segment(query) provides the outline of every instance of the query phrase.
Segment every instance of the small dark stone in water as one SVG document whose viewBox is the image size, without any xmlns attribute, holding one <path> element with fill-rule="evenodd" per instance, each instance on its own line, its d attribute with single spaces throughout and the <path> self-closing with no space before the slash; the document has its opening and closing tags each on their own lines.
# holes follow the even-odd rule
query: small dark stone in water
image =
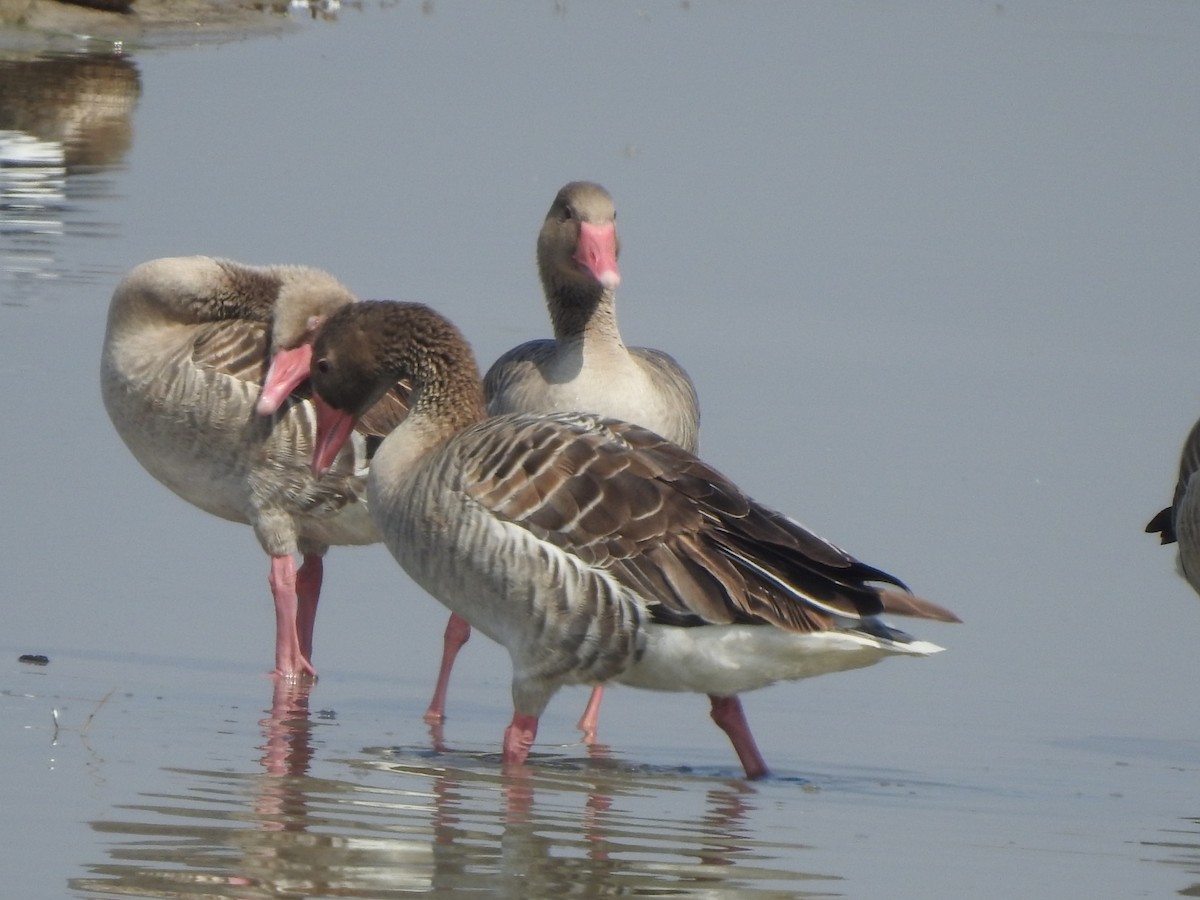
<svg viewBox="0 0 1200 900">
<path fill-rule="evenodd" d="M 36 654 L 24 654 L 19 657 L 19 662 L 34 665 L 44 666 L 48 664 L 49 660 L 46 655 Z"/>
</svg>

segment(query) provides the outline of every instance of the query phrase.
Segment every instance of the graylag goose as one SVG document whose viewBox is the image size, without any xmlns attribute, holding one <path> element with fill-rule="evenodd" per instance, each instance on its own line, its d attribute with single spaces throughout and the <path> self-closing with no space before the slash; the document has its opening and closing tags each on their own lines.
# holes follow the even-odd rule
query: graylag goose
<svg viewBox="0 0 1200 900">
<path fill-rule="evenodd" d="M 709 694 L 713 718 L 729 737 L 749 779 L 768 774 L 736 695 L 768 684 L 869 665 L 888 655 L 925 656 L 942 649 L 894 629 L 879 619 L 886 612 L 957 622 L 955 615 L 908 592 L 898 579 L 855 559 L 794 521 L 753 501 L 727 479 L 675 444 L 637 425 L 583 413 L 485 415 L 483 391 L 470 347 L 453 325 L 423 304 L 364 301 L 332 314 L 314 341 L 311 381 L 319 425 L 313 470 L 322 472 L 335 461 L 356 420 L 399 378 L 412 378 L 412 410 L 377 450 L 367 481 L 368 506 L 387 547 L 414 581 L 481 632 L 506 647 L 511 657 L 514 714 L 503 738 L 504 766 L 520 767 L 530 750 L 548 699 L 564 684 L 615 681 L 640 688 Z"/>
<path fill-rule="evenodd" d="M 323 556 L 330 545 L 375 543 L 380 538 L 364 506 L 364 480 L 374 422 L 387 434 L 406 410 L 399 393 L 388 392 L 323 478 L 313 477 L 310 464 L 316 421 L 310 400 L 289 394 L 306 377 L 311 338 L 327 314 L 357 299 L 328 273 L 299 266 L 256 267 L 200 256 L 157 259 L 137 266 L 117 285 L 111 302 L 101 364 L 102 399 L 115 429 L 138 461 L 155 478 L 190 503 L 213 515 L 252 526 L 264 551 L 271 557 L 269 581 L 276 612 L 275 675 L 290 679 L 316 676 L 311 659 L 314 624 L 323 574 Z M 304 559 L 297 570 L 295 553 Z"/>
<path fill-rule="evenodd" d="M 1200 593 L 1200 480 L 1195 477 L 1200 470 L 1200 422 L 1198 422 L 1187 437 L 1181 455 L 1178 477 L 1172 504 L 1155 515 L 1145 528 L 1146 532 L 1159 534 L 1162 544 L 1178 543 L 1177 568 L 1196 592 Z"/>
<path fill-rule="evenodd" d="M 583 181 L 567 183 L 557 194 L 545 218 L 537 240 L 537 266 L 555 337 L 523 343 L 497 359 L 485 376 L 484 389 L 488 414 L 570 412 L 589 412 L 642 425 L 695 454 L 698 450 L 699 412 L 696 390 L 687 374 L 671 356 L 659 350 L 624 345 L 616 320 L 615 295 L 620 282 L 615 206 L 610 194 L 601 185 Z M 443 656 L 436 687 L 424 720 L 432 724 L 443 721 L 450 673 L 457 654 L 470 635 L 469 623 L 452 613 L 445 632 Z M 590 741 L 594 736 L 603 687 L 596 685 L 578 725 Z"/>
</svg>

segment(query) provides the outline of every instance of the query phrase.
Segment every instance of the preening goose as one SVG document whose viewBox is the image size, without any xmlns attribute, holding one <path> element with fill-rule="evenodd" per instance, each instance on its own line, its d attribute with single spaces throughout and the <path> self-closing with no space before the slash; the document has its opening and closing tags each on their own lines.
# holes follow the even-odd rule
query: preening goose
<svg viewBox="0 0 1200 900">
<path fill-rule="evenodd" d="M 469 345 L 449 321 L 421 304 L 369 301 L 334 312 L 314 341 L 312 380 L 318 419 L 315 471 L 332 463 L 357 419 L 400 377 L 412 377 L 412 411 L 378 448 L 368 479 L 369 507 L 389 550 L 413 579 L 446 606 L 508 649 L 512 661 L 514 714 L 502 743 L 505 765 L 521 765 L 534 741 L 538 719 L 551 695 L 563 684 L 615 681 L 654 690 L 699 692 L 711 696 L 713 718 L 729 737 L 750 779 L 768 773 L 744 718 L 737 694 L 779 681 L 870 665 L 888 655 L 926 656 L 941 648 L 893 629 L 878 618 L 884 611 L 955 622 L 954 614 L 914 596 L 894 577 L 860 562 L 792 520 L 755 502 L 689 452 L 641 427 L 589 414 L 515 414 L 486 418 L 482 387 Z"/>
<path fill-rule="evenodd" d="M 696 390 L 687 374 L 670 355 L 655 349 L 625 346 L 617 324 L 615 298 L 620 281 L 615 207 L 611 195 L 598 183 L 571 182 L 559 190 L 546 216 L 537 240 L 537 266 L 555 337 L 527 342 L 500 356 L 483 379 L 488 414 L 588 412 L 632 422 L 656 432 L 693 453 L 698 452 L 699 412 Z M 470 636 L 470 625 L 453 613 L 445 631 L 443 656 L 435 691 L 424 719 L 429 723 L 442 722 L 450 673 L 458 651 Z M 603 687 L 597 684 L 578 725 L 590 739 L 594 736 Z"/>
<path fill-rule="evenodd" d="M 296 266 L 257 267 L 200 256 L 151 260 L 130 270 L 113 293 L 102 354 L 101 380 L 104 405 L 119 435 L 145 470 L 185 500 L 216 516 L 250 525 L 271 561 L 269 580 L 276 612 L 275 675 L 290 678 L 316 675 L 311 659 L 313 631 L 323 572 L 322 557 L 330 545 L 375 543 L 379 538 L 364 501 L 369 434 L 384 435 L 404 416 L 404 399 L 395 391 L 386 394 L 323 478 L 313 477 L 310 464 L 316 425 L 311 402 L 289 393 L 307 374 L 309 342 L 325 316 L 357 298 L 325 271 Z M 260 407 L 272 414 L 255 414 L 271 356 L 270 396 L 263 394 Z M 300 379 L 290 356 L 300 347 Z M 294 555 L 303 554 L 303 564 L 297 569 Z"/>
<path fill-rule="evenodd" d="M 1158 533 L 1162 544 L 1178 543 L 1177 565 L 1180 573 L 1196 591 L 1200 594 L 1200 478 L 1196 477 L 1200 470 L 1200 422 L 1196 423 L 1186 440 L 1182 449 L 1178 477 L 1172 504 L 1155 515 L 1145 528 L 1147 533 Z"/>
</svg>

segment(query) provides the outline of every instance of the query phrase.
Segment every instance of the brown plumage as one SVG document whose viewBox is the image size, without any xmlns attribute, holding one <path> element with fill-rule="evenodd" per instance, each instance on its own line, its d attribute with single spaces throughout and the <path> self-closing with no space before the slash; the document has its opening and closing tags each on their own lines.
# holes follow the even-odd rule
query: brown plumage
<svg viewBox="0 0 1200 900">
<path fill-rule="evenodd" d="M 391 388 L 365 418 L 358 437 L 325 478 L 314 479 L 309 466 L 316 420 L 304 390 L 280 393 L 270 415 L 255 414 L 269 362 L 284 351 L 310 347 L 314 330 L 331 310 L 356 302 L 354 296 L 326 272 L 297 266 L 259 267 L 205 257 L 161 258 L 134 267 L 114 290 L 102 355 L 101 382 L 105 407 L 119 435 L 147 471 L 188 502 L 212 514 L 252 526 L 271 563 L 270 582 L 276 609 L 275 673 L 288 679 L 315 674 L 311 661 L 313 627 L 322 577 L 322 557 L 330 545 L 374 543 L 379 538 L 364 507 L 364 475 L 371 450 L 405 415 L 404 385 Z M 305 563 L 297 570 L 293 555 L 302 553 Z"/>
<path fill-rule="evenodd" d="M 477 372 L 467 342 L 444 318 L 420 304 L 368 303 L 345 308 L 331 316 L 314 343 L 313 385 L 318 398 L 317 470 L 328 464 L 355 417 L 396 377 L 412 377 L 415 403 L 409 417 L 381 445 L 368 480 L 371 512 L 389 549 L 414 580 L 469 623 L 506 646 L 513 661 L 514 716 L 504 742 L 506 763 L 524 760 L 546 701 L 564 683 L 614 680 L 659 690 L 697 691 L 711 695 L 714 717 L 729 735 L 750 778 L 767 773 L 734 695 L 766 684 L 872 664 L 887 655 L 927 655 L 941 648 L 911 638 L 877 618 L 887 609 L 945 621 L 958 621 L 952 612 L 910 595 L 899 580 L 854 558 L 792 520 L 752 500 L 723 476 L 683 449 L 640 427 L 583 413 L 511 414 L 484 419 Z"/>
<path fill-rule="evenodd" d="M 620 283 L 618 260 L 620 249 L 613 198 L 601 185 L 577 180 L 559 189 L 544 219 L 537 240 L 537 268 L 553 329 L 553 338 L 529 341 L 504 353 L 489 369 L 483 381 L 488 410 L 493 416 L 508 413 L 589 412 L 637 423 L 695 453 L 699 442 L 699 407 L 695 389 L 687 373 L 671 356 L 658 349 L 626 346 L 617 324 L 616 293 Z M 424 718 L 435 725 L 443 720 L 449 677 L 457 653 L 470 634 L 469 626 L 453 614 L 445 631 L 443 656 L 435 691 Z M 597 685 L 579 722 L 587 740 L 594 738 L 603 686 Z"/>
</svg>

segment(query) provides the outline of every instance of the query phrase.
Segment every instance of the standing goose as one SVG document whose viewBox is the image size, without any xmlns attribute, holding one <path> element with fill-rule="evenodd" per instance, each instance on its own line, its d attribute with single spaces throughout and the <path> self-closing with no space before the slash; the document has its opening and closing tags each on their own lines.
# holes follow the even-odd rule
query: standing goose
<svg viewBox="0 0 1200 900">
<path fill-rule="evenodd" d="M 1159 533 L 1162 545 L 1178 542 L 1177 564 L 1180 572 L 1196 592 L 1200 593 L 1200 480 L 1195 477 L 1200 471 L 1200 421 L 1192 429 L 1186 440 L 1182 451 L 1178 477 L 1172 504 L 1155 515 L 1145 528 L 1147 533 Z"/>
<path fill-rule="evenodd" d="M 313 468 L 320 473 L 333 461 L 357 420 L 400 377 L 412 377 L 412 411 L 378 448 L 368 479 L 369 507 L 385 543 L 406 572 L 435 598 L 510 651 L 514 713 L 502 746 L 506 766 L 524 762 L 548 698 L 563 684 L 614 681 L 656 690 L 708 693 L 715 722 L 727 733 L 749 779 L 768 772 L 746 723 L 737 694 L 776 682 L 864 666 L 892 654 L 924 656 L 942 649 L 893 629 L 878 619 L 884 611 L 955 622 L 955 615 L 911 594 L 896 578 L 856 560 L 791 520 L 756 503 L 690 453 L 641 427 L 588 414 L 506 415 L 486 419 L 482 387 L 470 347 L 449 321 L 421 304 L 369 301 L 333 313 L 314 342 L 312 383 L 319 424 Z"/>
<path fill-rule="evenodd" d="M 287 396 L 306 375 L 312 335 L 330 312 L 357 299 L 343 286 L 323 271 L 297 266 L 255 267 L 201 256 L 151 260 L 132 269 L 116 288 L 111 302 L 101 364 L 103 402 L 117 432 L 144 469 L 182 498 L 213 515 L 251 525 L 271 562 L 269 580 L 276 611 L 275 674 L 290 679 L 316 675 L 311 661 L 313 629 L 323 573 L 322 557 L 331 544 L 370 544 L 380 540 L 363 500 L 368 450 L 366 436 L 382 419 L 377 435 L 387 434 L 404 415 L 405 405 L 396 391 L 386 394 L 324 478 L 314 478 L 310 464 L 316 422 L 310 400 Z M 304 555 L 297 571 L 295 553 Z"/>
<path fill-rule="evenodd" d="M 490 367 L 483 382 L 489 415 L 583 411 L 632 422 L 657 433 L 692 453 L 698 452 L 699 412 L 696 390 L 687 374 L 671 356 L 659 350 L 625 346 L 616 322 L 615 295 L 620 282 L 618 266 L 619 244 L 613 199 L 602 186 L 589 182 L 570 182 L 559 191 L 546 216 L 537 241 L 538 269 L 555 337 L 527 342 L 505 353 Z M 457 653 L 470 636 L 470 624 L 453 612 L 445 630 L 443 656 L 435 691 L 424 719 L 432 724 L 443 721 L 449 677 Z M 578 727 L 593 738 L 604 686 L 596 685 Z"/>
</svg>

